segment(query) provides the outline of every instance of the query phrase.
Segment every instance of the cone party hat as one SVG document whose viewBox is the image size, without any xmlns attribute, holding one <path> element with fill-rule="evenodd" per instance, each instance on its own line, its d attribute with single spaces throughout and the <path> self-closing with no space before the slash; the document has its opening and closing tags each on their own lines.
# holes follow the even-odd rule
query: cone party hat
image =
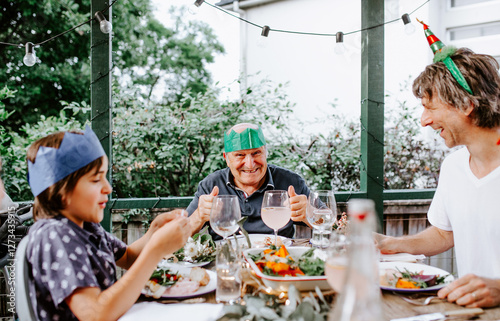
<svg viewBox="0 0 500 321">
<path fill-rule="evenodd" d="M 445 46 L 441 40 L 437 38 L 425 23 L 417 19 L 423 26 L 425 35 L 430 47 L 434 54 L 433 62 L 443 62 L 452 75 L 462 88 L 466 90 L 469 94 L 474 95 L 470 87 L 457 66 L 454 62 L 450 57 L 452 55 L 456 52 L 456 48 L 452 46 Z"/>
<path fill-rule="evenodd" d="M 428 25 L 417 19 L 423 26 L 424 30 L 424 33 L 426 37 L 430 47 L 432 50 L 434 54 L 442 49 L 444 46 L 443 42 L 437 38 L 429 28 Z"/>
</svg>

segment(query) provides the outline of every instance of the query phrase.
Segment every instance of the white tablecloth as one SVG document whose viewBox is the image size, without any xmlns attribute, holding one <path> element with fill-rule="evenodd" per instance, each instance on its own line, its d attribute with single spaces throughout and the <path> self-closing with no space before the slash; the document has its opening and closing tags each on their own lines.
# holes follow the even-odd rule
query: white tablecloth
<svg viewBox="0 0 500 321">
<path fill-rule="evenodd" d="M 212 321 L 221 316 L 223 304 L 210 304 L 206 303 L 196 304 L 165 304 L 154 302 L 141 302 L 133 305 L 131 309 L 120 318 L 119 321 L 133 321 L 142 320 L 146 321 L 165 320 L 179 320 L 188 321 L 192 320 L 201 321 Z"/>
</svg>

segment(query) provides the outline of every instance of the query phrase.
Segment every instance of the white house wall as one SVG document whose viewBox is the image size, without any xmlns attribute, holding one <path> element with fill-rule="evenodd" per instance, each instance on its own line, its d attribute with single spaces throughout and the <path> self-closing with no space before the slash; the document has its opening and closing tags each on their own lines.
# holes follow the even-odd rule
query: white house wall
<svg viewBox="0 0 500 321">
<path fill-rule="evenodd" d="M 314 124 L 305 131 L 316 132 L 325 129 L 315 125 L 314 119 L 332 111 L 329 107 L 334 102 L 337 106 L 337 112 L 343 113 L 353 118 L 358 118 L 360 114 L 360 67 L 360 32 L 345 35 L 344 39 L 348 52 L 339 56 L 334 53 L 335 37 L 290 34 L 270 31 L 265 48 L 259 45 L 261 29 L 242 22 L 240 26 L 241 54 L 240 64 L 242 73 L 248 76 L 246 86 L 266 78 L 276 83 L 288 83 L 288 94 L 291 101 L 296 103 L 295 117 Z M 449 7 L 449 0 L 432 0 L 410 16 L 416 30 L 411 36 L 406 34 L 401 20 L 385 25 L 385 86 L 388 97 L 385 102 L 387 107 L 397 104 L 396 100 L 406 100 L 415 105 L 420 103 L 412 97 L 410 86 L 406 91 L 400 92 L 401 85 L 405 82 L 409 83 L 432 61 L 432 54 L 423 33 L 422 25 L 417 22 L 416 18 L 423 20 L 440 39 L 447 43 L 447 30 L 453 26 L 498 20 L 500 10 L 500 0 L 495 0 L 482 4 L 459 9 Z M 361 2 L 341 0 L 283 0 L 245 9 L 242 17 L 259 25 L 269 25 L 271 29 L 334 34 L 338 31 L 346 33 L 361 29 Z M 404 0 L 386 0 L 385 21 L 397 19 L 405 13 L 409 13 L 426 1 Z M 468 46 L 478 51 L 495 55 L 500 52 L 500 35 L 482 39 L 469 39 L 452 44 L 459 46 Z"/>
</svg>

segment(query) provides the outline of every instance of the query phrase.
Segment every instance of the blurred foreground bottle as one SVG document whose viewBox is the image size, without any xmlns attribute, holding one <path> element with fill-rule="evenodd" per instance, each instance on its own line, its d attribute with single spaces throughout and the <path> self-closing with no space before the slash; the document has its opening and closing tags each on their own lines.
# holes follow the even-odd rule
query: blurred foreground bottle
<svg viewBox="0 0 500 321">
<path fill-rule="evenodd" d="M 355 199 L 348 202 L 349 233 L 350 245 L 348 252 L 348 265 L 346 277 L 343 290 L 339 295 L 329 316 L 329 321 L 380 321 L 384 320 L 379 283 L 378 256 L 372 234 L 375 229 L 376 223 L 375 205 L 373 201 L 368 199 Z"/>
</svg>

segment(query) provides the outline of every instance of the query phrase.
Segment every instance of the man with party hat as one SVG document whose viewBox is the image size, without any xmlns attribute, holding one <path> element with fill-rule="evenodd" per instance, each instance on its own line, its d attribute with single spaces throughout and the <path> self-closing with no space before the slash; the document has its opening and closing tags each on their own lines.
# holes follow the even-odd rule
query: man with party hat
<svg viewBox="0 0 500 321">
<path fill-rule="evenodd" d="M 474 53 L 471 49 L 447 47 L 431 32 L 428 26 L 422 23 L 430 46 L 435 54 L 434 63 L 427 66 L 413 83 L 413 94 L 420 99 L 424 108 L 421 118 L 421 125 L 430 127 L 438 132 L 448 147 L 464 146 L 449 154 L 442 163 L 437 189 L 428 212 L 429 228 L 415 235 L 400 237 L 376 235 L 378 246 L 382 253 L 392 253 L 405 252 L 430 256 L 443 252 L 454 247 L 459 278 L 439 291 L 438 296 L 456 304 L 472 307 L 491 307 L 500 305 L 500 252 L 498 248 L 500 241 L 500 85 L 499 64 L 492 56 Z"/>
<path fill-rule="evenodd" d="M 297 174 L 286 169 L 267 163 L 267 155 L 266 142 L 262 130 L 259 126 L 248 123 L 242 123 L 233 126 L 224 135 L 224 149 L 223 156 L 228 167 L 217 171 L 209 175 L 199 183 L 197 191 L 193 200 L 187 208 L 190 218 L 193 235 L 209 222 L 213 198 L 218 195 L 236 195 L 240 203 L 242 217 L 247 217 L 244 227 L 248 233 L 269 234 L 274 232 L 262 220 L 260 213 L 264 193 L 268 190 L 288 190 L 290 205 L 292 212 L 291 221 L 279 230 L 279 235 L 291 238 L 294 234 L 294 223 L 307 224 L 305 209 L 309 190 L 303 178 Z M 221 238 L 213 230 L 208 229 L 215 240 Z"/>
</svg>

